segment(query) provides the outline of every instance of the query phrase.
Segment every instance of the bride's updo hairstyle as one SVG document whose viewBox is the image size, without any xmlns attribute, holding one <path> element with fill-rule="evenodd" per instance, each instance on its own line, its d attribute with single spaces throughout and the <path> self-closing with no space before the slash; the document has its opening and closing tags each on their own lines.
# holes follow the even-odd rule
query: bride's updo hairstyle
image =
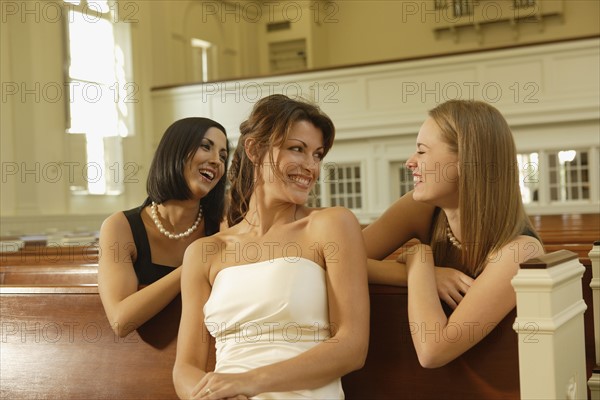
<svg viewBox="0 0 600 400">
<path fill-rule="evenodd" d="M 294 124 L 301 121 L 306 121 L 311 123 L 323 133 L 324 157 L 332 146 L 335 134 L 335 128 L 330 118 L 315 105 L 303 100 L 294 100 L 284 95 L 276 94 L 260 99 L 255 105 L 248 119 L 241 123 L 240 128 L 241 135 L 234 153 L 229 171 L 230 189 L 229 195 L 228 222 L 230 227 L 242 221 L 248 210 L 249 201 L 254 189 L 255 179 L 254 172 L 255 166 L 246 153 L 245 144 L 247 139 L 251 139 L 253 143 L 253 152 L 260 163 L 268 153 L 271 165 L 275 165 L 273 157 L 273 148 L 282 144 L 286 139 Z"/>
</svg>

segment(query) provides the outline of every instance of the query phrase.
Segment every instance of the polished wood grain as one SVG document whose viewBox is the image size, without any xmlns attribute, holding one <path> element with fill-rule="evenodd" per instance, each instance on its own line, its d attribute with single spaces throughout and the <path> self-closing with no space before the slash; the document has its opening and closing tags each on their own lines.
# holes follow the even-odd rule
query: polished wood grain
<svg viewBox="0 0 600 400">
<path fill-rule="evenodd" d="M 493 329 L 487 337 L 459 358 L 443 367 L 435 369 L 425 369 L 419 365 L 409 330 L 417 328 L 408 324 L 406 288 L 377 285 L 370 285 L 371 317 L 370 345 L 365 367 L 342 378 L 347 400 L 378 399 L 467 399 L 520 399 L 519 386 L 518 337 L 512 327 L 516 314 L 514 310 L 495 327 L 478 327 L 486 329 Z M 591 289 L 589 285 L 592 277 L 591 266 L 587 265 L 582 280 L 583 297 L 588 307 L 584 314 L 587 379 L 591 376 L 595 363 L 595 347 Z M 457 327 L 456 334 L 469 335 L 469 329 L 478 328 L 474 326 Z M 428 340 L 436 337 L 436 332 L 426 332 Z M 445 338 L 438 334 L 437 340 L 453 340 L 450 336 Z"/>
<path fill-rule="evenodd" d="M 72 265 L 98 263 L 98 255 L 100 250 L 98 244 L 91 244 L 88 246 L 64 246 L 52 245 L 48 246 L 44 243 L 26 246 L 21 250 L 14 252 L 0 252 L 0 266 L 13 265 L 34 265 L 38 264 L 49 265 L 63 265 L 68 264 Z"/>
<path fill-rule="evenodd" d="M 95 285 L 63 286 L 0 286 L 0 323 L 2 327 L 2 350 L 0 354 L 0 390 L 3 398 L 79 398 L 94 399 L 117 398 L 140 398 L 157 399 L 174 398 L 171 377 L 181 305 L 179 297 L 157 316 L 126 338 L 117 338 L 108 325 Z M 347 399 L 432 399 L 442 395 L 448 399 L 519 399 L 518 354 L 517 334 L 512 330 L 515 315 L 512 311 L 483 341 L 456 360 L 439 369 L 425 369 L 419 365 L 410 334 L 411 325 L 407 322 L 407 288 L 370 285 L 371 315 L 370 347 L 365 367 L 344 377 L 343 384 Z M 587 266 L 581 287 L 589 310 L 584 313 L 587 368 L 590 376 L 594 363 L 593 317 L 591 307 L 591 268 Z M 427 339 L 450 340 L 434 332 L 425 332 Z M 469 330 L 482 327 L 466 326 L 456 330 L 456 334 L 469 334 Z M 214 368 L 215 358 L 212 352 L 207 368 Z"/>
<path fill-rule="evenodd" d="M 0 322 L 2 326 L 2 339 L 0 357 L 0 386 L 1 398 L 96 399 L 176 399 L 171 377 L 171 372 L 175 356 L 176 336 L 180 312 L 180 298 L 176 300 L 152 320 L 125 338 L 119 338 L 113 332 L 106 318 L 95 286 L 71 287 L 16 287 L 0 288 Z"/>
<path fill-rule="evenodd" d="M 0 254 L 0 324 L 2 328 L 0 348 L 0 398 L 131 399 L 167 399 L 176 398 L 171 378 L 181 306 L 179 297 L 153 319 L 125 338 L 116 338 L 108 323 L 97 292 L 97 247 L 44 248 L 36 244 L 16 253 Z M 408 324 L 406 288 L 370 284 L 371 316 L 370 346 L 365 368 L 343 377 L 346 399 L 430 399 L 442 397 L 448 399 L 519 399 L 518 349 L 517 336 L 512 327 L 515 315 L 514 310 L 480 343 L 455 361 L 439 369 L 425 369 L 419 365 L 409 331 L 417 328 Z M 600 214 L 531 217 L 542 238 L 547 252 L 566 249 L 575 252 L 586 268 L 582 283 L 583 296 L 588 308 L 584 315 L 587 371 L 590 375 L 595 362 L 591 288 L 591 264 L 587 254 L 600 236 Z M 465 326 L 455 332 L 462 335 L 477 327 Z M 212 370 L 216 361 L 212 352 L 207 367 Z M 437 332 L 425 332 L 429 340 Z M 437 340 L 453 340 L 439 336 Z"/>
<path fill-rule="evenodd" d="M 36 286 L 55 285 L 53 286 L 74 285 L 97 284 L 98 263 L 90 264 L 51 264 L 29 265 L 0 265 L 0 285 L 9 286 L 31 285 Z"/>
</svg>

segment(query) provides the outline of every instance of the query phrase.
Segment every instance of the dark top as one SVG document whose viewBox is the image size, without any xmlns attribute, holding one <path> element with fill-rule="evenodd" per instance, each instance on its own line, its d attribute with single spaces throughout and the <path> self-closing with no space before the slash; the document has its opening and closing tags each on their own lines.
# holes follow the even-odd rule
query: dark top
<svg viewBox="0 0 600 400">
<path fill-rule="evenodd" d="M 141 217 L 141 213 L 145 205 L 143 205 L 130 210 L 123 211 L 130 225 L 134 242 L 137 252 L 137 258 L 134 264 L 134 270 L 138 279 L 138 285 L 148 285 L 162 278 L 174 270 L 174 267 L 155 264 L 152 261 L 151 251 L 146 230 Z M 211 229 L 205 223 L 205 235 L 208 236 L 218 232 L 218 227 Z"/>
<path fill-rule="evenodd" d="M 529 228 L 529 226 L 525 225 L 520 235 L 529 236 L 534 238 L 542 242 L 542 241 L 539 235 L 534 231 Z M 434 214 L 432 220 L 433 221 L 430 227 L 430 231 L 429 234 L 430 238 L 432 237 L 433 229 L 434 231 L 435 223 L 433 222 L 437 221 L 438 214 L 441 212 L 441 208 L 437 207 L 436 207 L 434 211 Z M 430 241 L 429 245 L 430 243 L 431 245 L 431 240 Z"/>
<path fill-rule="evenodd" d="M 535 238 L 541 242 L 541 240 L 539 236 L 528 227 L 525 227 L 521 233 L 521 235 L 528 236 Z"/>
</svg>

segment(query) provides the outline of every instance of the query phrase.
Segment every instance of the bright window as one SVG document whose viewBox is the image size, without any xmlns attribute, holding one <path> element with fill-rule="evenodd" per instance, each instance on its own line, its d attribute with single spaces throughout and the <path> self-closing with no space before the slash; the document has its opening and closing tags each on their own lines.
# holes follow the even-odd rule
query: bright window
<svg viewBox="0 0 600 400">
<path fill-rule="evenodd" d="M 550 200 L 564 202 L 571 201 L 590 200 L 590 188 L 588 162 L 588 152 L 583 150 L 562 150 L 560 151 L 548 153 Z"/>
<path fill-rule="evenodd" d="M 88 172 L 88 177 L 82 185 L 71 186 L 71 190 L 76 193 L 97 194 L 120 194 L 123 190 L 123 180 L 114 178 L 122 175 L 123 164 L 113 160 L 122 160 L 121 138 L 132 134 L 133 119 L 132 114 L 137 88 L 135 84 L 127 81 L 129 64 L 129 30 L 126 21 L 119 21 L 118 9 L 116 1 L 72 1 L 65 1 L 67 30 L 66 79 L 69 86 L 67 133 L 85 136 L 85 168 Z"/>
<path fill-rule="evenodd" d="M 593 185 L 594 179 L 598 178 L 593 166 L 598 164 L 598 152 L 596 148 L 574 148 L 572 149 L 550 150 L 543 150 L 527 153 L 521 153 L 517 155 L 520 173 L 520 185 L 521 193 L 524 204 L 532 206 L 531 211 L 538 207 L 562 205 L 576 206 L 589 205 L 599 201 L 597 188 Z"/>
<path fill-rule="evenodd" d="M 529 204 L 538 202 L 539 198 L 539 179 L 540 175 L 539 166 L 540 166 L 539 159 L 539 155 L 536 151 L 532 153 L 518 154 L 517 159 L 519 167 L 519 176 L 520 188 L 523 204 Z"/>
<path fill-rule="evenodd" d="M 399 192 L 397 198 L 402 196 L 407 193 L 414 188 L 414 180 L 412 175 L 412 171 L 406 167 L 406 160 L 405 160 L 395 164 L 396 171 L 399 185 Z"/>
</svg>

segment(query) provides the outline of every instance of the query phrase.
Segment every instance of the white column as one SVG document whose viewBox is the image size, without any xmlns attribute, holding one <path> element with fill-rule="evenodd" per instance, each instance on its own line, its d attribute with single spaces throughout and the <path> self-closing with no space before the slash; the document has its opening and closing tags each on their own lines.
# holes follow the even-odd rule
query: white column
<svg viewBox="0 0 600 400">
<path fill-rule="evenodd" d="M 587 307 L 582 297 L 582 286 L 581 279 L 585 269 L 579 262 L 576 254 L 566 250 L 560 250 L 522 263 L 519 271 L 512 281 L 517 297 L 517 317 L 513 326 L 519 337 L 519 364 L 521 399 L 587 399 L 585 354 L 584 325 L 583 314 Z"/>
<path fill-rule="evenodd" d="M 590 283 L 590 286 L 592 290 L 593 304 L 594 333 L 595 339 L 595 355 L 596 365 L 592 375 L 588 382 L 588 384 L 591 394 L 592 400 L 600 400 L 600 241 L 597 241 L 589 253 L 589 257 L 592 265 L 592 279 Z"/>
</svg>

